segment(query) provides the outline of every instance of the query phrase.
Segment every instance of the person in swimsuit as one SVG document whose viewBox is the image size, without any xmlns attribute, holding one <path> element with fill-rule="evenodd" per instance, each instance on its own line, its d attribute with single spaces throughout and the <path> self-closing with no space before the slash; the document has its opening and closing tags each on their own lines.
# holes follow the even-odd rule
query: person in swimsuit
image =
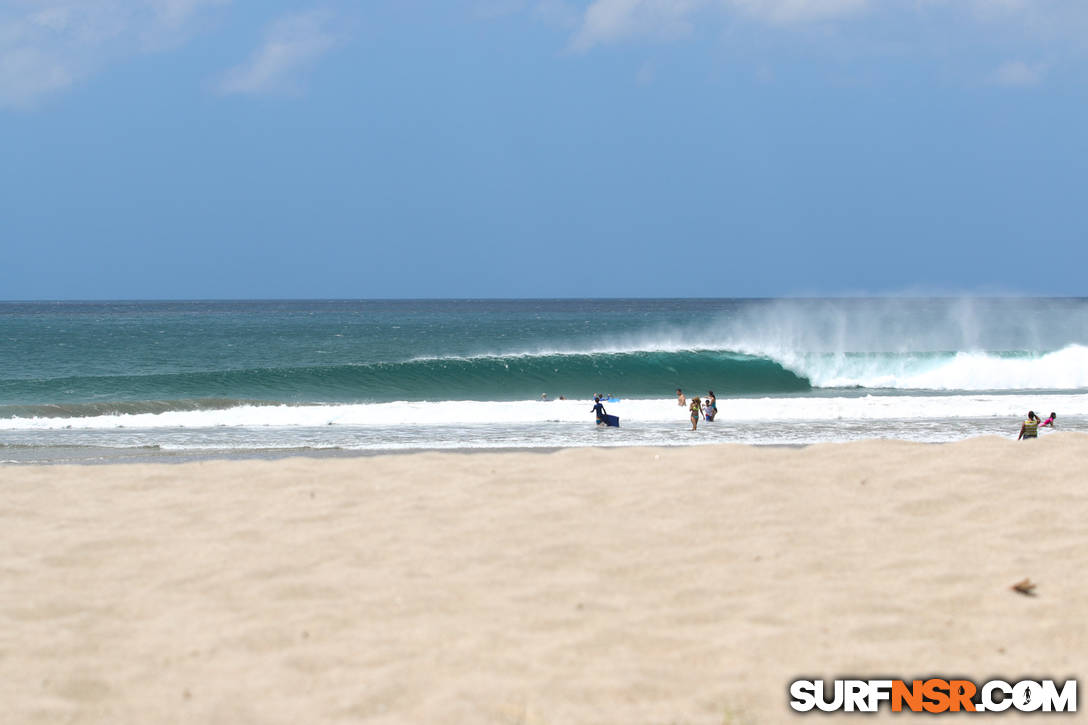
<svg viewBox="0 0 1088 725">
<path fill-rule="evenodd" d="M 1035 415 L 1033 411 L 1029 411 L 1027 418 L 1022 424 L 1018 438 L 1018 440 L 1022 440 L 1037 439 L 1038 435 L 1039 418 Z"/>
<path fill-rule="evenodd" d="M 716 397 L 713 391 L 708 391 L 708 396 L 704 408 L 707 421 L 714 421 L 717 413 Z"/>
<path fill-rule="evenodd" d="M 596 421 L 597 425 L 608 425 L 605 417 L 607 414 L 603 405 L 600 401 L 600 397 L 598 396 L 594 398 L 595 406 L 590 410 L 596 412 Z"/>
<path fill-rule="evenodd" d="M 702 406 L 699 398 L 696 397 L 692 399 L 690 406 L 690 418 L 693 432 L 697 429 L 697 425 L 699 421 Z"/>
<path fill-rule="evenodd" d="M 1048 418 L 1039 425 L 1042 427 L 1049 427 L 1053 428 L 1055 423 L 1056 413 L 1052 412 L 1051 413 Z"/>
<path fill-rule="evenodd" d="M 687 404 L 686 400 L 681 388 L 677 388 L 676 393 L 678 401 L 678 405 L 684 408 Z"/>
</svg>

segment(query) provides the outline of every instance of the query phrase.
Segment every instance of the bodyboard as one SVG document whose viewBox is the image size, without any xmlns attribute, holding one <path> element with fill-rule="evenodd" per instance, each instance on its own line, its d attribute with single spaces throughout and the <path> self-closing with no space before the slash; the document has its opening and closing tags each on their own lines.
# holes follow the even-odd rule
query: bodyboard
<svg viewBox="0 0 1088 725">
<path fill-rule="evenodd" d="M 619 417 L 614 415 L 605 415 L 605 421 L 608 427 L 619 427 Z"/>
</svg>

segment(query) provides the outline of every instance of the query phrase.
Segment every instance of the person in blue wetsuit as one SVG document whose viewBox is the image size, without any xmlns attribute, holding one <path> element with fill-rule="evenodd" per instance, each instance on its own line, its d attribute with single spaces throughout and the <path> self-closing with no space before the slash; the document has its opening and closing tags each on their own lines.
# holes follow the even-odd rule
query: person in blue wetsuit
<svg viewBox="0 0 1088 725">
<path fill-rule="evenodd" d="M 598 396 L 594 398 L 595 404 L 591 410 L 596 412 L 596 421 L 597 425 L 607 425 L 606 417 L 607 413 L 603 405 L 600 401 L 600 397 Z"/>
</svg>

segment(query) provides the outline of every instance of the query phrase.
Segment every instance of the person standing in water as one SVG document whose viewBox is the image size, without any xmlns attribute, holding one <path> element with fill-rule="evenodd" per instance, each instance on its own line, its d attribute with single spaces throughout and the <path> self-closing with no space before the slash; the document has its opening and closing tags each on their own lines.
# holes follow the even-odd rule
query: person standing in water
<svg viewBox="0 0 1088 725">
<path fill-rule="evenodd" d="M 1039 420 L 1033 411 L 1029 411 L 1027 418 L 1022 424 L 1018 438 L 1020 440 L 1037 439 L 1038 433 Z"/>
<path fill-rule="evenodd" d="M 707 421 L 714 421 L 717 413 L 716 397 L 713 391 L 708 391 L 708 395 L 704 409 Z"/>
<path fill-rule="evenodd" d="M 692 399 L 690 406 L 690 418 L 692 426 L 692 431 L 696 430 L 699 419 L 702 405 L 698 396 Z"/>
<path fill-rule="evenodd" d="M 684 407 L 687 405 L 686 399 L 683 393 L 681 388 L 676 388 L 676 394 L 679 406 Z"/>
<path fill-rule="evenodd" d="M 606 417 L 607 413 L 603 405 L 600 401 L 600 397 L 598 396 L 594 398 L 595 404 L 591 410 L 596 413 L 596 421 L 597 425 L 607 425 Z"/>
</svg>

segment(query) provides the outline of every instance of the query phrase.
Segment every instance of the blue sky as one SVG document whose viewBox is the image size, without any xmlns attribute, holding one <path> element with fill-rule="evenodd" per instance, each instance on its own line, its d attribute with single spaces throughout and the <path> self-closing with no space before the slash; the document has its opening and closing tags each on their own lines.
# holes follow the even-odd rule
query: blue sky
<svg viewBox="0 0 1088 725">
<path fill-rule="evenodd" d="M 877 293 L 1008 293 L 1084 295 L 1088 252 L 1088 4 L 1080 0 L 531 0 L 323 2 L 199 0 L 0 0 L 0 299 L 661 296 L 757 296 Z"/>
</svg>

